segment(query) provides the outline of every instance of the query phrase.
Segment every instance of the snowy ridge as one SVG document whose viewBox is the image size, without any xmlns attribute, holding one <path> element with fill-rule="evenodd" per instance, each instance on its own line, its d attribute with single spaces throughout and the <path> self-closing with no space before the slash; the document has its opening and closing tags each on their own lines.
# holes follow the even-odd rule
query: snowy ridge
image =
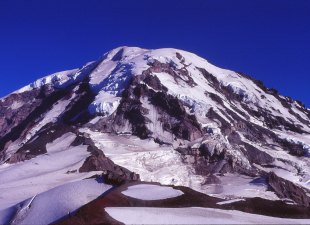
<svg viewBox="0 0 310 225">
<path fill-rule="evenodd" d="M 296 117 L 289 112 L 273 95 L 264 93 L 263 90 L 250 80 L 233 71 L 222 69 L 211 64 L 206 60 L 194 54 L 180 50 L 167 48 L 168 49 L 147 50 L 134 47 L 119 47 L 105 54 L 99 61 L 88 63 L 80 69 L 65 71 L 47 76 L 19 90 L 18 92 L 28 91 L 34 88 L 38 88 L 49 83 L 56 88 L 65 88 L 69 85 L 80 81 L 86 77 L 90 78 L 89 84 L 93 91 L 98 94 L 90 109 L 92 113 L 106 114 L 110 116 L 117 107 L 119 101 L 107 102 L 106 93 L 118 97 L 126 88 L 131 80 L 132 76 L 141 75 L 143 71 L 149 68 L 149 64 L 156 60 L 162 63 L 172 64 L 175 68 L 179 69 L 186 68 L 196 83 L 197 87 L 189 88 L 184 82 L 180 81 L 176 82 L 172 77 L 165 73 L 154 73 L 173 95 L 179 96 L 181 100 L 184 96 L 199 102 L 189 102 L 192 108 L 202 108 L 201 103 L 204 103 L 203 110 L 208 111 L 208 108 L 217 106 L 214 101 L 207 101 L 203 92 L 218 93 L 203 77 L 197 68 L 203 68 L 215 77 L 219 81 L 221 85 L 230 89 L 236 94 L 242 97 L 242 101 L 250 105 L 253 109 L 257 109 L 257 106 L 273 111 L 278 116 L 295 121 Z M 301 123 L 297 121 L 304 129 L 310 131 L 310 127 L 306 127 Z M 297 112 L 302 118 L 309 118 L 303 113 Z M 175 53 L 181 54 L 183 58 L 179 60 Z M 262 100 L 262 92 L 265 96 Z M 226 97 L 219 95 L 224 99 Z"/>
</svg>

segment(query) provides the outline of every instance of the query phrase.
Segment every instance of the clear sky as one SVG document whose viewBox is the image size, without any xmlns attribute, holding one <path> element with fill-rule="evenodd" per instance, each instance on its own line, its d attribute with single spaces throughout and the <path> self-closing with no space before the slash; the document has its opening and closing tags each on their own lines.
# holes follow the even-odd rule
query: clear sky
<svg viewBox="0 0 310 225">
<path fill-rule="evenodd" d="M 263 81 L 269 87 L 273 87 L 279 90 L 281 94 L 301 100 L 310 108 L 310 0 L 154 0 L 0 0 L 0 96 L 3 96 L 27 84 L 36 79 L 54 72 L 80 67 L 86 62 L 98 59 L 104 53 L 113 48 L 124 45 L 151 48 L 173 47 L 193 52 L 207 59 L 212 63 L 221 67 L 243 72 Z"/>
</svg>

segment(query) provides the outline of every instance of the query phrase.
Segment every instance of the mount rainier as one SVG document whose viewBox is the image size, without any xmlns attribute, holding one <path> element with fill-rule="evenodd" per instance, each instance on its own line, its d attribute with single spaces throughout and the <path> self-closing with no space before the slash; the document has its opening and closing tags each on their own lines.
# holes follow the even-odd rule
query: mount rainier
<svg viewBox="0 0 310 225">
<path fill-rule="evenodd" d="M 52 224 L 155 223 L 189 224 L 194 223 L 310 223 L 310 111 L 299 101 L 280 95 L 276 90 L 265 87 L 262 82 L 244 74 L 216 67 L 197 55 L 177 49 L 163 49 L 151 50 L 134 47 L 119 47 L 103 55 L 99 60 L 85 64 L 81 68 L 55 73 L 42 78 L 2 98 L 0 104 L 0 224 Z M 143 213 L 143 219 L 138 213 Z M 170 219 L 162 220 L 165 216 Z"/>
</svg>

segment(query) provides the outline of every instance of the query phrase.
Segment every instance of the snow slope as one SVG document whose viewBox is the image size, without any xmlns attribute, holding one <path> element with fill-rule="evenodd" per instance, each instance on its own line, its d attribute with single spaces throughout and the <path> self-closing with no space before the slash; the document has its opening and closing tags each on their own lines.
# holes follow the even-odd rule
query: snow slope
<svg viewBox="0 0 310 225">
<path fill-rule="evenodd" d="M 124 207 L 110 207 L 105 209 L 110 216 L 119 221 L 126 224 L 309 224 L 310 220 L 304 219 L 283 219 L 245 213 L 238 211 L 225 210 L 206 208 L 142 208 L 136 207 L 132 208 Z"/>
<path fill-rule="evenodd" d="M 17 210 L 13 218 L 2 218 L 1 224 L 6 222 L 10 220 L 12 224 L 35 224 L 39 225 L 52 223 L 73 212 L 82 206 L 95 199 L 109 190 L 112 186 L 101 183 L 93 179 L 84 180 L 68 183 L 57 187 L 37 195 L 28 200 L 19 204 L 13 208 Z"/>
<path fill-rule="evenodd" d="M 48 153 L 29 160 L 15 164 L 11 164 L 5 163 L 0 166 L 0 210 L 16 204 L 35 195 L 65 183 L 78 180 L 89 177 L 95 174 L 97 172 L 83 173 L 67 173 L 70 171 L 78 170 L 89 155 L 89 153 L 86 146 L 81 146 L 69 147 L 69 146 L 76 136 L 72 133 L 67 133 L 54 142 L 47 145 Z"/>
</svg>

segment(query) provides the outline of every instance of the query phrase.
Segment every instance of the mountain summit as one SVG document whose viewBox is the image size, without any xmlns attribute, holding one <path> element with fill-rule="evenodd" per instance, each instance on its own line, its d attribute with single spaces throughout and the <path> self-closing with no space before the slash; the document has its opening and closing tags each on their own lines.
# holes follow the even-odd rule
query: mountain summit
<svg viewBox="0 0 310 225">
<path fill-rule="evenodd" d="M 253 201 L 282 202 L 284 207 L 293 207 L 292 211 L 309 210 L 304 214 L 309 215 L 310 197 L 310 111 L 300 102 L 281 95 L 275 90 L 266 88 L 263 83 L 244 74 L 216 67 L 197 55 L 184 51 L 170 48 L 151 50 L 134 47 L 119 47 L 105 54 L 97 61 L 88 63 L 80 68 L 48 75 L 5 97 L 0 100 L 0 223 L 24 224 L 29 223 L 50 223 L 58 221 L 66 216 L 67 211 L 75 210 L 100 196 L 95 180 L 86 179 L 95 176 L 103 178 L 105 192 L 112 184 L 118 186 L 134 182 L 157 182 L 163 185 L 183 186 L 190 189 L 183 190 L 184 195 L 191 193 L 191 189 L 206 196 L 234 201 L 242 199 L 247 203 Z M 49 196 L 70 195 L 78 189 L 84 200 L 77 203 L 76 196 L 67 201 L 68 207 L 42 218 L 38 215 L 43 209 L 44 201 L 57 201 Z M 89 191 L 93 196 L 89 199 Z"/>
</svg>

